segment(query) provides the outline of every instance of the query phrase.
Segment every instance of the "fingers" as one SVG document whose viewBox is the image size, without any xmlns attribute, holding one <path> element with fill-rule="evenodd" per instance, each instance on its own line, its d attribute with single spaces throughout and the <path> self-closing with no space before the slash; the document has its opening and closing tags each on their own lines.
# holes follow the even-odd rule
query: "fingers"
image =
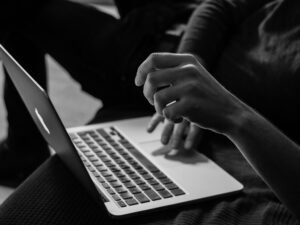
<svg viewBox="0 0 300 225">
<path fill-rule="evenodd" d="M 171 87 L 166 88 L 159 91 L 154 94 L 154 105 L 156 112 L 160 114 L 161 115 L 163 115 L 163 109 L 169 105 L 173 104 L 179 99 L 180 95 L 180 87 L 176 86 L 175 87 L 171 86 Z"/>
<path fill-rule="evenodd" d="M 161 143 L 165 145 L 167 145 L 169 142 L 172 136 L 174 127 L 174 123 L 168 120 L 165 120 L 164 126 L 161 137 Z"/>
<path fill-rule="evenodd" d="M 203 132 L 202 129 L 195 124 L 193 123 L 192 122 L 189 128 L 189 131 L 184 144 L 184 148 L 188 150 L 192 149 L 192 148 L 196 147 L 197 144 L 201 142 Z"/>
<path fill-rule="evenodd" d="M 149 132 L 149 133 L 153 132 L 158 125 L 160 123 L 164 121 L 164 117 L 157 113 L 155 113 L 152 117 L 149 123 L 148 122 L 147 132 Z"/>
<path fill-rule="evenodd" d="M 149 102 L 149 103 L 153 105 L 154 103 L 154 94 L 160 90 L 166 88 L 170 86 L 176 85 L 178 80 L 182 77 L 182 73 L 180 68 L 175 67 L 175 68 L 166 69 L 160 70 L 155 71 L 148 74 L 144 85 L 143 90 L 144 95 Z"/>
<path fill-rule="evenodd" d="M 185 114 L 186 109 L 188 108 L 185 99 L 180 99 L 175 102 L 171 104 L 170 104 L 164 108 L 163 107 L 162 113 L 164 117 L 170 121 L 175 122 L 173 123 L 178 123 L 182 121 L 183 117 Z"/>
<path fill-rule="evenodd" d="M 179 149 L 183 147 L 184 139 L 185 141 L 186 132 L 189 128 L 189 122 L 186 120 L 184 120 L 180 123 L 178 125 L 177 123 L 173 132 L 172 141 L 172 147 L 176 149 Z"/>
<path fill-rule="evenodd" d="M 187 63 L 188 62 L 192 63 L 197 61 L 195 57 L 189 54 L 185 54 L 165 53 L 153 53 L 140 65 L 137 71 L 137 74 L 135 78 L 135 84 L 138 86 L 142 86 L 145 82 L 148 74 L 155 71 L 160 69 L 164 69 L 173 67 L 177 67 L 183 63 Z"/>
</svg>

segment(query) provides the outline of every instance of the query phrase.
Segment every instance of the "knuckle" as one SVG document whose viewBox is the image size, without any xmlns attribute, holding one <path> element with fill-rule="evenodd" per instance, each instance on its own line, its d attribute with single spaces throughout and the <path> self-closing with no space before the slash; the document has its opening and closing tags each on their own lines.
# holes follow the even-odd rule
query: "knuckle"
<svg viewBox="0 0 300 225">
<path fill-rule="evenodd" d="M 155 93 L 153 97 L 154 99 L 155 106 L 158 112 L 161 112 L 163 110 L 164 104 L 164 98 L 162 94 L 160 93 Z"/>
<path fill-rule="evenodd" d="M 163 99 L 164 99 L 163 94 L 159 93 L 161 92 L 157 92 L 154 94 L 154 98 L 155 102 L 160 103 L 162 103 Z"/>
<path fill-rule="evenodd" d="M 194 83 L 190 83 L 188 86 L 190 91 L 194 91 L 193 92 L 198 90 L 198 85 L 197 84 L 193 82 Z"/>
<path fill-rule="evenodd" d="M 197 58 L 195 57 L 196 56 L 190 53 L 188 53 L 187 56 L 190 62 L 190 63 L 195 64 L 198 62 Z"/>
<path fill-rule="evenodd" d="M 194 96 L 193 95 L 198 92 L 198 86 L 195 82 L 191 82 L 187 84 L 186 84 L 184 88 L 184 93 L 188 94 L 189 97 L 187 98 L 185 98 L 181 99 L 184 101 L 184 105 L 185 104 L 189 103 L 186 101 L 192 100 L 188 98 L 191 96 L 190 95 Z"/>
<path fill-rule="evenodd" d="M 164 116 L 169 120 L 173 122 L 177 120 L 176 119 L 175 115 L 172 110 L 171 110 L 167 108 L 164 110 Z"/>
<path fill-rule="evenodd" d="M 158 53 L 151 53 L 148 58 L 149 61 L 152 66 L 155 66 L 155 64 L 157 57 Z"/>
<path fill-rule="evenodd" d="M 186 74 L 190 77 L 192 78 L 196 78 L 198 75 L 198 71 L 199 73 L 197 66 L 193 64 L 188 64 L 184 66 L 183 69 Z"/>
<path fill-rule="evenodd" d="M 156 81 L 156 77 L 155 77 L 154 73 L 149 73 L 147 77 L 147 81 L 150 86 L 151 86 L 155 85 Z"/>
</svg>

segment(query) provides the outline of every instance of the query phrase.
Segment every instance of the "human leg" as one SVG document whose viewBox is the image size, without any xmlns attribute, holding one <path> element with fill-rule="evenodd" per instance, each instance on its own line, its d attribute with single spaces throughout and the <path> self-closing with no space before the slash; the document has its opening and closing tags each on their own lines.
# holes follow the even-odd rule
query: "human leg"
<svg viewBox="0 0 300 225">
<path fill-rule="evenodd" d="M 140 89 L 137 95 L 133 80 L 136 70 L 138 66 L 149 54 L 157 49 L 157 44 L 162 33 L 155 32 L 151 22 L 146 29 L 144 22 L 134 20 L 136 17 L 118 20 L 113 17 L 88 6 L 66 1 L 58 1 L 54 0 L 45 5 L 37 17 L 36 21 L 30 28 L 25 31 L 30 37 L 58 61 L 81 85 L 82 89 L 104 101 L 104 106 L 115 105 L 125 102 L 134 104 L 141 101 L 145 102 Z"/>
</svg>

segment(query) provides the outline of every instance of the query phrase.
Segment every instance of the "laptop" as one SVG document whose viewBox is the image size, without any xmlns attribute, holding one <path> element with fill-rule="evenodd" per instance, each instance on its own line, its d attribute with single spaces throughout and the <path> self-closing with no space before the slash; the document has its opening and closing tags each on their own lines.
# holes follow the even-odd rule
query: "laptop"
<svg viewBox="0 0 300 225">
<path fill-rule="evenodd" d="M 84 187 L 94 200 L 102 206 L 104 205 L 110 215 L 114 217 L 128 216 L 168 207 L 191 203 L 210 199 L 239 192 L 243 189 L 243 185 L 226 172 L 211 160 L 202 154 L 195 151 L 183 152 L 179 153 L 168 146 L 163 146 L 160 142 L 161 127 L 151 134 L 146 132 L 146 127 L 151 117 L 136 118 L 66 129 L 63 125 L 48 96 L 41 86 L 24 70 L 4 48 L 0 46 L 1 58 L 9 75 L 41 133 L 50 146 L 66 166 Z"/>
</svg>

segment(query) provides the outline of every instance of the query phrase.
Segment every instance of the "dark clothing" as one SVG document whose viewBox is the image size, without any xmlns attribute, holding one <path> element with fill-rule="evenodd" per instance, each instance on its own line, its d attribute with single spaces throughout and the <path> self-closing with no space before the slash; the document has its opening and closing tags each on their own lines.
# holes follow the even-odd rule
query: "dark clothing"
<svg viewBox="0 0 300 225">
<path fill-rule="evenodd" d="M 161 49 L 160 43 L 164 41 L 164 32 L 175 23 L 181 21 L 181 17 L 175 6 L 168 1 L 126 1 L 126 5 L 120 1 L 116 2 L 122 15 L 120 20 L 99 11 L 92 7 L 63 0 L 30 1 L 25 3 L 7 1 L 1 1 L 0 6 L 3 12 L 0 16 L 1 31 L 0 36 L 1 42 L 29 73 L 46 89 L 46 78 L 44 54 L 48 53 L 62 65 L 81 86 L 83 90 L 96 97 L 102 99 L 106 108 L 121 104 L 138 108 L 152 109 L 144 98 L 140 89 L 136 88 L 133 81 L 137 67 L 151 52 L 160 50 L 175 51 L 178 39 L 165 49 Z M 9 128 L 8 132 L 11 145 L 18 140 L 24 140 L 22 145 L 31 146 L 29 142 L 36 139 L 35 143 L 39 143 L 40 137 L 31 119 L 11 82 L 7 81 L 5 85 L 5 99 Z M 23 131 L 22 127 L 26 127 L 27 132 Z M 27 149 L 34 149 L 32 146 Z"/>
<path fill-rule="evenodd" d="M 21 224 L 25 225 L 52 224 L 66 225 L 70 224 L 75 225 L 162 225 L 298 225 L 300 224 L 279 201 L 249 165 L 237 149 L 232 146 L 214 142 L 214 144 L 211 149 L 211 157 L 220 165 L 244 184 L 245 188 L 242 193 L 227 197 L 222 197 L 177 208 L 173 208 L 141 215 L 133 218 L 116 219 L 112 219 L 103 208 L 95 203 L 84 189 L 66 168 L 57 156 L 52 157 L 40 168 L 5 201 L 0 207 L 0 224 L 10 225 Z"/>
<path fill-rule="evenodd" d="M 295 0 L 275 1 L 249 0 L 207 0 L 196 11 L 179 49 L 180 52 L 192 52 L 203 58 L 205 64 L 225 86 L 251 105 L 258 109 L 291 136 L 296 134 L 290 131 L 290 126 L 298 128 L 299 124 L 297 118 L 293 118 L 294 124 L 288 120 L 297 114 L 292 110 L 297 110 L 297 94 L 298 52 L 299 3 Z M 238 224 L 248 225 L 253 224 L 286 224 L 300 224 L 296 219 L 276 197 L 244 159 L 237 149 L 227 143 L 219 143 L 214 140 L 210 147 L 209 156 L 246 186 L 242 193 L 226 198 L 222 198 L 177 209 L 147 215 L 136 218 L 121 220 L 112 220 L 93 203 L 66 171 L 62 173 L 63 169 L 61 165 L 51 170 L 44 167 L 31 178 L 38 182 L 32 186 L 27 183 L 0 208 L 0 221 L 6 224 L 20 223 L 18 219 L 34 224 L 42 221 L 46 224 L 62 223 L 83 224 L 209 224 L 217 225 Z M 35 215 L 25 212 L 27 208 L 35 211 Z M 32 197 L 29 202 L 25 193 Z M 290 103 L 292 107 L 280 108 L 282 105 L 286 107 Z M 287 114 L 291 117 L 286 117 L 282 120 Z"/>
<path fill-rule="evenodd" d="M 300 141 L 298 130 L 300 123 L 300 108 L 298 99 L 300 87 L 300 44 L 300 2 L 296 0 L 273 1 L 269 0 L 207 0 L 195 12 L 180 47 L 180 52 L 193 52 L 203 59 L 207 67 L 224 86 L 236 95 L 261 113 L 295 141 Z"/>
</svg>

